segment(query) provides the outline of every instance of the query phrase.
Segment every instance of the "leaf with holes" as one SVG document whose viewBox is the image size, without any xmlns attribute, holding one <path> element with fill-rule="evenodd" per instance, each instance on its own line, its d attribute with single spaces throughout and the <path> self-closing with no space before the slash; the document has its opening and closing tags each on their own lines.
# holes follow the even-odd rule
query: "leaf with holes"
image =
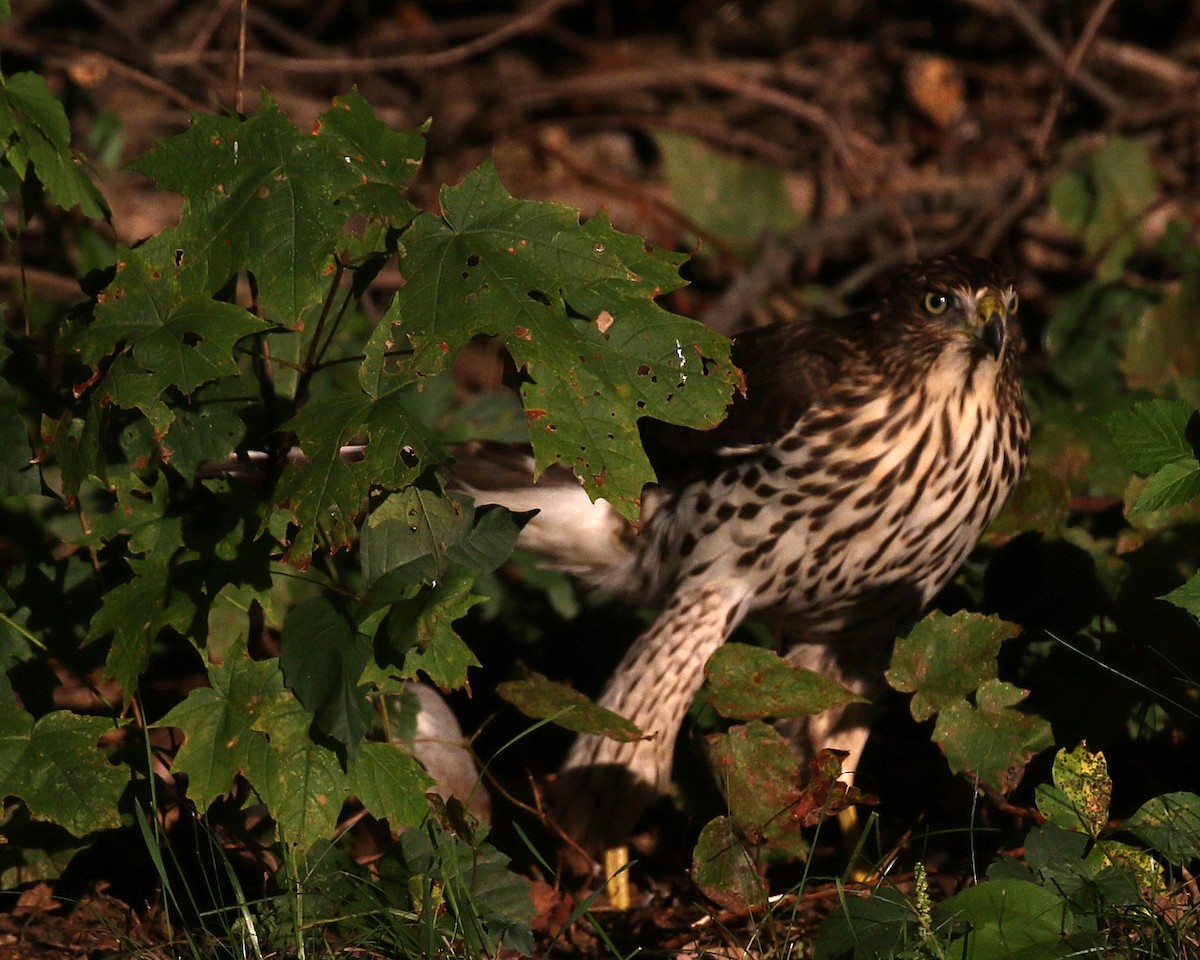
<svg viewBox="0 0 1200 960">
<path fill-rule="evenodd" d="M 206 382 L 237 372 L 233 349 L 239 340 L 268 328 L 268 324 L 239 306 L 210 299 L 212 294 L 190 295 L 183 290 L 174 271 L 164 272 L 148 262 L 142 250 L 120 249 L 116 277 L 100 296 L 95 320 L 78 340 L 83 361 L 95 367 L 120 344 L 130 351 L 137 365 L 113 365 L 97 388 L 100 396 L 111 396 L 127 404 L 138 402 L 124 395 L 146 393 L 141 383 L 127 387 L 121 383 L 121 376 L 151 374 L 160 393 L 174 387 L 189 396 Z"/>
<path fill-rule="evenodd" d="M 289 510 L 298 527 L 285 558 L 303 570 L 311 560 L 314 540 L 322 529 L 331 551 L 347 546 L 354 539 L 356 518 L 365 512 L 367 495 L 374 486 L 394 490 L 413 482 L 425 467 L 444 457 L 445 452 L 434 434 L 422 424 L 414 408 L 419 403 L 411 393 L 395 392 L 379 398 L 356 393 L 333 397 L 318 404 L 308 404 L 290 424 L 310 462 L 302 465 L 292 464 L 284 471 L 275 495 L 280 503 Z M 343 457 L 341 448 L 356 441 L 365 441 L 360 459 L 351 462 Z"/>
<path fill-rule="evenodd" d="M 1048 820 L 1065 829 L 1083 831 L 1096 838 L 1107 825 L 1112 791 L 1112 784 L 1104 754 L 1089 752 L 1083 742 L 1073 750 L 1060 749 L 1055 756 L 1052 773 L 1054 786 L 1039 784 L 1037 794 L 1037 807 Z"/>
<path fill-rule="evenodd" d="M 614 231 L 602 214 L 581 225 L 577 212 L 561 205 L 514 199 L 503 189 L 489 161 L 467 177 L 460 186 L 442 191 L 442 216 L 420 215 L 404 235 L 405 255 L 400 265 L 406 281 L 385 318 L 383 335 L 395 343 L 407 338 L 414 351 L 406 366 L 410 377 L 424 378 L 444 370 L 471 336 L 497 335 L 529 378 L 521 390 L 539 471 L 558 461 L 572 467 L 592 497 L 604 496 L 627 516 L 635 516 L 642 486 L 654 476 L 637 438 L 637 419 L 646 416 L 702 428 L 719 422 L 735 388 L 736 374 L 728 359 L 728 340 L 697 323 L 659 308 L 654 299 L 681 286 L 678 255 L 646 252 L 642 239 Z"/>
<path fill-rule="evenodd" d="M 354 93 L 335 99 L 333 107 L 318 119 L 315 134 L 301 132 L 266 95 L 258 112 L 248 119 L 197 115 L 186 133 L 164 140 L 132 165 L 164 189 L 176 191 L 186 197 L 179 225 L 153 239 L 145 246 L 156 270 L 176 273 L 185 294 L 211 296 L 239 271 L 248 270 L 256 277 L 259 304 L 268 320 L 295 329 L 325 298 L 340 229 L 351 215 L 362 212 L 406 223 L 413 208 L 397 193 L 412 179 L 423 152 L 423 138 L 417 133 L 395 133 L 379 122 L 363 98 Z"/>
</svg>

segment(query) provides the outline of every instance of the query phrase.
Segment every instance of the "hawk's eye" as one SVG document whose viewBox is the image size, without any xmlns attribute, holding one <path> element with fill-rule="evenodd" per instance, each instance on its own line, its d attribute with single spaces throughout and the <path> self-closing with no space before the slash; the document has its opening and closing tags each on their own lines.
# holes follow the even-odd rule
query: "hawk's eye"
<svg viewBox="0 0 1200 960">
<path fill-rule="evenodd" d="M 924 297 L 923 302 L 923 306 L 926 312 L 933 316 L 937 316 L 945 312 L 949 305 L 949 298 L 944 294 L 937 292 L 927 292 Z"/>
</svg>

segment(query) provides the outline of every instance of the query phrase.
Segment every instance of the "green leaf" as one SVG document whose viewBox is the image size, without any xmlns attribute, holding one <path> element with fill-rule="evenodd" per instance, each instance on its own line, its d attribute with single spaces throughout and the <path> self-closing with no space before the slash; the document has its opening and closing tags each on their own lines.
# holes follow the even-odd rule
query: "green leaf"
<svg viewBox="0 0 1200 960">
<path fill-rule="evenodd" d="M 401 193 L 413 176 L 424 146 L 420 133 L 394 133 L 379 122 L 363 98 L 353 93 L 337 99 L 331 109 L 319 118 L 315 135 L 299 131 L 266 95 L 257 114 L 243 122 L 234 117 L 195 116 L 187 133 L 159 142 L 154 151 L 134 163 L 136 169 L 186 198 L 178 227 L 149 240 L 142 249 L 156 272 L 176 274 L 185 296 L 209 298 L 241 270 L 255 277 L 258 306 L 267 320 L 291 332 L 267 338 L 271 355 L 296 366 L 303 361 L 335 273 L 334 253 L 340 250 L 351 266 L 383 250 L 386 229 L 406 224 L 413 210 Z M 299 382 L 299 367 L 281 363 L 272 372 L 277 394 L 290 397 Z M 342 231 L 349 217 L 366 217 L 361 238 Z"/>
<path fill-rule="evenodd" d="M 107 718 L 78 716 L 66 711 L 52 711 L 34 722 L 30 716 L 12 705 L 10 701 L 0 707 L 0 795 L 13 795 L 22 798 L 34 819 L 53 821 L 77 836 L 121 825 L 116 803 L 129 781 L 128 770 L 110 765 L 105 754 L 97 745 L 99 738 L 115 729 L 113 721 Z"/>
<path fill-rule="evenodd" d="M 468 668 L 481 666 L 470 649 L 453 630 L 452 624 L 485 598 L 472 594 L 473 579 L 452 568 L 446 577 L 423 589 L 413 599 L 395 603 L 385 622 L 385 633 L 392 650 L 402 661 L 400 675 L 406 679 L 415 679 L 419 671 L 425 673 L 434 684 L 444 689 L 458 688 L 466 685 Z"/>
<path fill-rule="evenodd" d="M 136 373 L 151 373 L 160 392 L 173 387 L 190 396 L 206 382 L 237 372 L 233 348 L 239 340 L 268 328 L 266 323 L 238 305 L 212 300 L 210 294 L 188 295 L 179 283 L 179 270 L 162 270 L 151 265 L 140 250 L 120 249 L 116 277 L 100 297 L 95 320 L 78 340 L 82 359 L 95 367 L 122 342 L 131 350 L 138 367 L 124 365 L 110 370 L 98 388 L 100 394 L 127 403 L 148 392 L 144 382 L 127 385 L 120 383 L 120 376 Z"/>
<path fill-rule="evenodd" d="M 1168 861 L 1174 864 L 1186 864 L 1200 857 L 1200 797 L 1193 793 L 1177 792 L 1163 795 L 1146 801 L 1123 825 L 1141 841 L 1161 852 Z"/>
<path fill-rule="evenodd" d="M 692 222 L 712 236 L 746 244 L 756 243 L 767 233 L 781 234 L 804 222 L 804 217 L 794 206 L 778 167 L 712 150 L 695 137 L 664 131 L 654 132 L 654 139 L 662 156 L 663 173 L 670 189 L 672 202 Z"/>
<path fill-rule="evenodd" d="M 642 731 L 628 719 L 594 703 L 583 694 L 564 684 L 549 680 L 539 673 L 532 673 L 526 679 L 505 681 L 496 686 L 496 694 L 512 704 L 525 715 L 534 719 L 551 719 L 559 726 L 577 733 L 604 736 L 620 742 L 631 742 L 644 736 Z"/>
<path fill-rule="evenodd" d="M 1194 359 L 1200 355 L 1200 326 L 1194 321 L 1200 310 L 1200 252 L 1193 246 L 1186 249 L 1179 261 L 1179 283 L 1162 301 L 1143 310 L 1125 337 L 1121 349 L 1120 369 L 1130 389 L 1147 391 L 1157 395 L 1176 395 L 1186 400 L 1193 409 L 1200 405 L 1200 373 Z"/>
<path fill-rule="evenodd" d="M 58 421 L 42 414 L 41 434 L 61 470 L 61 493 L 68 501 L 74 498 L 85 478 L 90 476 L 103 477 L 108 470 L 104 447 L 100 435 L 101 415 L 97 404 L 92 402 L 87 418 L 77 418 L 67 411 Z"/>
<path fill-rule="evenodd" d="M 32 463 L 32 451 L 28 430 L 18 410 L 18 395 L 6 380 L 0 377 L 0 499 L 11 496 L 26 496 L 40 494 L 41 486 L 39 467 Z M 0 370 L 13 354 L 11 349 L 0 340 Z"/>
<path fill-rule="evenodd" d="M 406 280 L 385 320 L 388 340 L 401 343 L 406 335 L 414 351 L 406 366 L 411 377 L 426 377 L 441 372 L 470 338 L 479 334 L 497 335 L 529 378 L 521 390 L 539 471 L 559 460 L 574 469 L 592 497 L 604 496 L 628 517 L 636 514 L 641 488 L 654 477 L 640 444 L 633 443 L 638 418 L 647 416 L 697 427 L 712 426 L 722 417 L 736 381 L 725 339 L 694 322 L 665 312 L 653 299 L 680 286 L 679 256 L 647 253 L 641 239 L 613 231 L 603 214 L 580 226 L 577 212 L 556 204 L 515 200 L 502 189 L 490 161 L 468 176 L 460 186 L 442 190 L 442 218 L 421 214 L 404 236 L 406 254 L 400 265 Z"/>
<path fill-rule="evenodd" d="M 229 377 L 210 382 L 199 389 L 194 396 L 192 405 L 175 408 L 173 426 L 169 435 L 161 441 L 163 459 L 184 477 L 193 477 L 203 462 L 224 462 L 235 451 L 245 435 L 246 425 L 239 413 L 246 405 L 245 399 L 249 385 L 239 377 Z"/>
<path fill-rule="evenodd" d="M 1053 363 L 1054 375 L 1071 391 L 1065 402 L 1076 421 L 1085 411 L 1108 412 L 1124 394 L 1128 383 L 1119 363 L 1131 330 L 1158 304 L 1159 298 L 1153 290 L 1133 288 L 1120 283 L 1105 283 L 1091 281 L 1066 294 L 1049 320 L 1045 337 L 1045 348 Z"/>
<path fill-rule="evenodd" d="M 1189 612 L 1192 616 L 1200 618 L 1200 574 L 1194 574 L 1189 580 L 1179 587 L 1159 598 L 1169 602 Z"/>
<path fill-rule="evenodd" d="M 188 132 L 159 142 L 153 151 L 133 163 L 135 169 L 156 181 L 159 187 L 185 195 L 179 226 L 150 241 L 148 256 L 155 270 L 177 272 L 184 293 L 195 296 L 210 296 L 240 270 L 249 270 L 256 277 L 259 301 L 265 317 L 289 329 L 303 323 L 311 311 L 322 303 L 328 285 L 337 232 L 353 210 L 339 208 L 338 201 L 363 187 L 363 170 L 356 156 L 346 163 L 343 132 L 331 139 L 344 148 L 342 157 L 327 149 L 321 137 L 302 133 L 283 115 L 271 99 L 266 96 L 257 114 L 243 121 L 233 117 L 194 116 Z M 395 171 L 400 182 L 410 175 L 406 164 L 398 163 Z"/>
<path fill-rule="evenodd" d="M 935 611 L 914 626 L 907 637 L 898 640 L 887 677 L 889 683 L 898 691 L 915 693 L 910 710 L 918 721 L 927 719 L 946 706 L 957 703 L 986 680 L 996 677 L 995 658 L 1003 642 L 1018 635 L 1020 627 L 995 618 L 963 611 L 950 616 Z"/>
<path fill-rule="evenodd" d="M 332 837 L 348 790 L 348 782 L 335 752 L 314 742 L 310 734 L 313 717 L 291 694 L 276 687 L 257 707 L 251 728 L 262 736 L 248 738 L 246 776 L 259 794 L 276 824 L 281 838 L 296 849 L 307 850 L 319 841 Z"/>
<path fill-rule="evenodd" d="M 1185 504 L 1200 496 L 1200 463 L 1193 458 L 1189 461 L 1180 461 L 1169 463 L 1161 468 L 1148 479 L 1128 513 L 1133 515 Z"/>
<path fill-rule="evenodd" d="M 170 627 L 187 636 L 198 607 L 191 596 L 172 581 L 172 568 L 156 558 L 131 558 L 129 562 L 135 578 L 105 593 L 101 607 L 89 625 L 86 642 L 93 641 L 112 633 L 112 644 L 105 665 L 105 675 L 114 679 L 121 685 L 126 701 L 136 692 L 138 679 L 148 666 L 152 646 L 161 630 Z"/>
<path fill-rule="evenodd" d="M 454 935 L 467 943 L 473 955 L 497 955 L 501 942 L 524 955 L 533 955 L 534 945 L 528 925 L 536 912 L 530 893 L 529 882 L 508 867 L 509 859 L 493 847 L 477 842 L 471 845 L 458 836 L 443 829 L 431 817 L 424 829 L 407 831 L 399 838 L 403 859 L 411 877 L 410 888 L 432 892 L 440 887 L 446 911 L 454 918 Z M 413 904 L 419 910 L 423 908 L 422 899 Z"/>
<path fill-rule="evenodd" d="M 821 926 L 814 949 L 814 960 L 844 960 L 848 957 L 858 960 L 886 960 L 909 955 L 902 949 L 920 942 L 915 908 L 901 891 L 883 885 L 866 896 L 849 893 L 841 897 L 839 906 Z"/>
<path fill-rule="evenodd" d="M 1050 191 L 1050 202 L 1067 230 L 1080 236 L 1089 255 L 1102 255 L 1096 271 L 1102 280 L 1118 278 L 1126 261 L 1136 251 L 1141 220 L 1158 194 L 1158 178 L 1146 143 L 1131 138 L 1113 137 L 1104 146 L 1087 156 L 1077 169 L 1066 174 L 1053 184 Z"/>
<path fill-rule="evenodd" d="M 763 880 L 737 833 L 731 818 L 722 816 L 710 821 L 702 830 L 693 853 L 693 879 L 708 897 L 727 910 L 745 910 L 748 905 L 763 906 L 767 890 Z"/>
<path fill-rule="evenodd" d="M 364 525 L 361 538 L 363 577 L 369 589 L 377 585 L 378 595 L 384 596 L 398 587 L 435 580 L 444 574 L 450 563 L 448 552 L 451 544 L 461 540 L 470 528 L 471 516 L 460 501 L 450 499 L 439 489 L 411 486 L 391 495 L 373 510 Z M 387 581 L 380 584 L 381 579 L 390 574 Z"/>
<path fill-rule="evenodd" d="M 361 538 L 363 575 L 372 595 L 379 599 L 411 594 L 410 585 L 432 582 L 444 576 L 453 565 L 476 574 L 488 574 L 510 557 L 520 530 L 511 513 L 502 509 L 486 508 L 478 511 L 470 500 L 457 495 L 448 498 L 441 490 L 415 486 L 393 494 L 373 510 L 363 527 Z"/>
<path fill-rule="evenodd" d="M 254 760 L 261 762 L 261 734 L 253 729 L 259 714 L 284 694 L 283 680 L 277 661 L 253 661 L 247 656 L 243 643 L 230 645 L 223 663 L 208 666 L 210 686 L 195 689 L 152 726 L 179 728 L 185 739 L 172 763 L 172 771 L 188 775 L 188 794 L 199 809 L 205 809 L 215 800 L 231 791 L 235 776 L 246 771 Z"/>
<path fill-rule="evenodd" d="M 153 486 L 149 488 L 139 475 L 131 473 L 123 476 L 110 478 L 103 486 L 92 481 L 82 484 L 79 494 L 79 504 L 87 528 L 81 541 L 97 548 L 121 537 L 127 537 L 129 552 L 140 555 L 159 554 L 158 569 L 151 572 L 158 577 L 167 577 L 167 559 L 183 545 L 182 520 L 168 513 L 168 481 L 160 474 L 156 475 Z"/>
<path fill-rule="evenodd" d="M 716 650 L 705 666 L 708 700 L 721 716 L 741 720 L 808 716 L 836 706 L 865 701 L 838 683 L 814 671 L 791 665 L 771 651 L 741 643 L 727 643 Z"/>
<path fill-rule="evenodd" d="M 1131 468 L 1139 473 L 1152 474 L 1169 464 L 1196 460 L 1193 447 L 1187 436 L 1188 424 L 1197 416 L 1195 408 L 1189 403 L 1179 400 L 1152 400 L 1110 413 L 1105 419 L 1114 441 Z"/>
<path fill-rule="evenodd" d="M 1023 880 L 992 880 L 964 890 L 934 907 L 934 918 L 939 926 L 966 924 L 970 930 L 952 944 L 953 955 L 975 960 L 1036 960 L 1074 955 L 1075 949 L 1066 939 L 1074 930 L 1073 913 L 1055 891 Z M 953 948 L 959 944 L 963 945 L 961 951 Z"/>
<path fill-rule="evenodd" d="M 304 570 L 310 562 L 317 529 L 323 530 L 332 551 L 349 545 L 354 535 L 354 520 L 364 511 L 367 495 L 374 486 L 395 490 L 412 483 L 425 468 L 446 455 L 434 434 L 419 421 L 414 409 L 417 401 L 409 394 L 394 393 L 377 399 L 360 394 L 349 394 L 306 405 L 288 427 L 295 431 L 309 462 L 303 465 L 289 465 L 282 476 L 276 492 L 277 500 L 289 510 L 299 527 L 285 559 Z M 339 448 L 366 437 L 361 460 L 346 462 Z"/>
<path fill-rule="evenodd" d="M 434 781 L 408 752 L 393 744 L 369 741 L 361 744 L 350 765 L 350 790 L 375 817 L 387 820 L 392 831 L 397 832 L 403 827 L 418 827 L 424 820 L 430 809 L 424 795 L 434 787 Z"/>
<path fill-rule="evenodd" d="M 981 684 L 976 694 L 976 705 L 962 699 L 943 706 L 939 713 L 933 736 L 942 747 L 950 767 L 957 772 L 972 771 L 985 783 L 1004 794 L 1008 793 L 1018 785 L 1031 758 L 1053 742 L 1051 727 L 1043 718 L 1015 709 L 1025 697 L 1025 691 L 998 680 L 990 679 Z"/>
<path fill-rule="evenodd" d="M 50 91 L 41 75 L 30 72 L 13 74 L 0 87 L 0 128 L 6 141 L 2 149 L 17 175 L 25 181 L 30 164 L 53 202 L 66 211 L 78 206 L 84 215 L 93 219 L 107 219 L 108 211 L 104 199 L 91 180 L 80 160 L 70 148 L 70 125 L 62 106 Z"/>
<path fill-rule="evenodd" d="M 361 632 L 350 614 L 324 597 L 317 597 L 294 606 L 284 622 L 279 663 L 286 683 L 304 707 L 314 715 L 316 726 L 324 733 L 344 745 L 352 755 L 373 720 L 373 712 L 366 696 L 367 688 L 362 682 L 363 672 L 372 659 L 372 639 Z"/>
<path fill-rule="evenodd" d="M 813 792 L 802 790 L 799 785 L 796 758 L 787 739 L 768 724 L 756 720 L 732 728 L 726 733 L 707 735 L 704 740 L 706 756 L 729 807 L 730 815 L 739 830 L 752 841 L 768 839 L 789 852 L 799 855 L 807 853 L 807 847 L 800 831 L 808 819 L 816 823 L 824 811 L 817 809 L 812 818 Z M 831 807 L 827 812 L 831 816 L 837 811 Z"/>
<path fill-rule="evenodd" d="M 424 151 L 424 129 L 400 132 L 393 131 L 377 117 L 367 101 L 355 90 L 333 98 L 333 107 L 319 117 L 314 133 L 319 146 L 336 160 L 341 160 L 359 181 L 338 204 L 348 212 L 355 212 L 398 226 L 410 219 L 418 211 L 406 197 L 405 191 L 419 170 Z"/>
</svg>

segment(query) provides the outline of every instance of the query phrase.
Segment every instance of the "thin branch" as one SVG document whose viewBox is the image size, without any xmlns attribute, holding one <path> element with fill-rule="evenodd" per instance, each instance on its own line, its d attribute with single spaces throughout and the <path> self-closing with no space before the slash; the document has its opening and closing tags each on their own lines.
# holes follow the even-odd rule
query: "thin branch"
<svg viewBox="0 0 1200 960">
<path fill-rule="evenodd" d="M 1032 145 L 1032 152 L 1035 157 L 1044 160 L 1049 139 L 1065 98 L 1068 87 L 1081 68 L 1083 59 L 1094 40 L 1102 23 L 1115 4 L 1116 0 L 1099 0 L 1088 19 L 1080 36 L 1063 65 L 1063 76 L 1048 105 Z"/>
<path fill-rule="evenodd" d="M 1019 0 L 959 0 L 989 15 L 1006 14 L 1049 60 L 1065 72 L 1067 56 L 1060 44 L 1042 23 L 1035 13 Z M 1111 88 L 1085 69 L 1079 68 L 1069 82 L 1104 106 L 1110 113 L 1123 113 L 1127 107 L 1125 100 Z"/>
<path fill-rule="evenodd" d="M 241 0 L 239 22 L 237 72 L 236 77 L 235 100 L 235 112 L 240 115 L 244 114 L 244 91 L 246 56 L 248 0 Z"/>
<path fill-rule="evenodd" d="M 72 277 L 32 267 L 9 264 L 0 264 L 0 282 L 14 281 L 24 286 L 35 289 L 45 295 L 57 299 L 74 301 L 86 298 L 78 280 Z"/>
<path fill-rule="evenodd" d="M 290 74 L 305 74 L 368 73 L 378 71 L 426 71 L 455 65 L 496 47 L 513 37 L 537 30 L 562 8 L 579 0 L 546 0 L 540 6 L 515 18 L 493 31 L 469 41 L 433 54 L 403 54 L 376 57 L 340 56 L 317 59 L 284 57 L 261 51 L 245 51 L 246 62 L 263 64 L 276 72 Z M 209 58 L 207 54 L 199 56 L 189 50 L 154 55 L 154 63 L 158 66 L 188 65 Z"/>
</svg>

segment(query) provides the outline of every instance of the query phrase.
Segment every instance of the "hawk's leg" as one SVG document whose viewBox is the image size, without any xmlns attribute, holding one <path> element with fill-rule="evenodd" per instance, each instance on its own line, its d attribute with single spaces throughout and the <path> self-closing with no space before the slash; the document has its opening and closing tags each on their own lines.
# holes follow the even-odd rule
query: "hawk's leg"
<svg viewBox="0 0 1200 960">
<path fill-rule="evenodd" d="M 875 712 L 875 703 L 884 686 L 883 675 L 890 652 L 890 643 L 873 639 L 869 641 L 798 642 L 791 645 L 784 656 L 790 664 L 808 669 L 839 682 L 850 691 L 866 700 L 832 708 L 812 716 L 781 721 L 777 727 L 792 743 L 803 764 L 824 748 L 846 752 L 842 761 L 843 781 L 853 785 Z"/>
<path fill-rule="evenodd" d="M 578 736 L 563 766 L 556 787 L 556 815 L 560 825 L 588 847 L 624 842 L 644 807 L 668 789 L 675 741 L 686 712 L 704 680 L 704 667 L 710 655 L 722 644 L 743 615 L 744 593 L 733 586 L 684 584 L 660 616 L 627 652 L 599 701 L 601 705 L 632 720 L 646 736 L 633 742 L 620 742 L 601 736 Z"/>
</svg>

